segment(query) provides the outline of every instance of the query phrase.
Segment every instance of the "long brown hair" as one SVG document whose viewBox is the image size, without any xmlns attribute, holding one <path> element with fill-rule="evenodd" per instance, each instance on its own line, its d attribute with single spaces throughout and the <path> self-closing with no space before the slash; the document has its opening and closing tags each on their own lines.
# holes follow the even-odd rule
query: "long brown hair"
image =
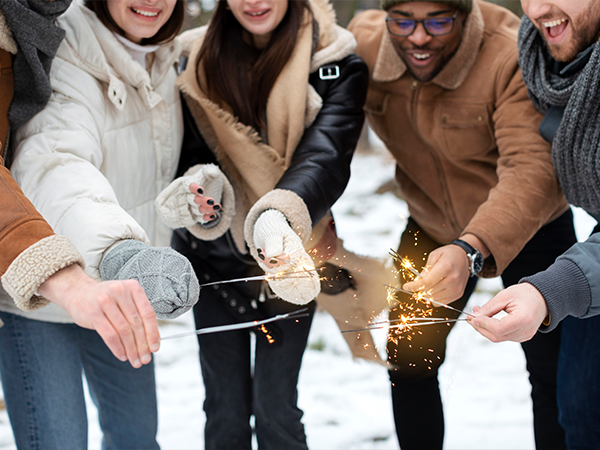
<svg viewBox="0 0 600 450">
<path fill-rule="evenodd" d="M 175 7 L 169 19 L 153 37 L 141 39 L 141 45 L 149 45 L 165 43 L 175 38 L 181 29 L 185 16 L 185 7 L 184 0 L 177 0 Z M 84 5 L 95 13 L 99 19 L 108 29 L 121 35 L 125 36 L 124 32 L 115 22 L 108 11 L 107 0 L 84 0 Z"/>
<path fill-rule="evenodd" d="M 217 103 L 224 102 L 232 108 L 234 114 L 241 122 L 258 130 L 265 127 L 264 114 L 270 92 L 278 76 L 289 59 L 295 47 L 298 33 L 303 25 L 305 11 L 312 15 L 307 0 L 289 0 L 288 9 L 284 17 L 273 33 L 266 48 L 262 50 L 258 50 L 244 40 L 244 29 L 227 7 L 227 0 L 219 0 L 218 5 L 209 25 L 199 56 L 198 64 L 202 64 L 206 77 L 208 97 Z"/>
</svg>

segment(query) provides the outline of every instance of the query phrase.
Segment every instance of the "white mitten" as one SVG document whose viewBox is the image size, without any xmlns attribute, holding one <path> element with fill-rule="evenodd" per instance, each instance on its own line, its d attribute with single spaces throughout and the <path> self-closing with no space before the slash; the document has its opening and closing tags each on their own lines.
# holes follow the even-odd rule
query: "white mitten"
<svg viewBox="0 0 600 450">
<path fill-rule="evenodd" d="M 227 178 L 217 166 L 213 164 L 192 166 L 183 176 L 176 179 L 159 194 L 155 202 L 157 212 L 162 221 L 171 228 L 179 228 L 186 227 L 199 238 L 209 240 L 220 236 L 229 228 L 234 213 L 235 199 L 232 186 Z M 214 199 L 215 204 L 220 204 L 221 208 L 213 213 L 217 217 L 212 220 L 204 220 L 204 214 L 199 211 L 199 205 L 194 202 L 197 193 L 190 191 L 190 186 L 193 182 L 203 187 L 202 195 Z M 218 228 L 207 235 L 203 230 L 208 230 Z"/>
<path fill-rule="evenodd" d="M 308 303 L 320 293 L 320 282 L 319 277 L 315 270 L 312 259 L 305 250 L 301 240 L 292 229 L 284 215 L 276 210 L 267 210 L 260 215 L 254 226 L 254 243 L 258 251 L 258 255 L 253 255 L 262 269 L 268 274 L 281 274 L 281 278 L 275 277 L 267 281 L 270 287 L 279 297 L 291 303 L 303 305 Z M 280 264 L 276 267 L 269 267 L 265 262 L 272 264 Z"/>
</svg>

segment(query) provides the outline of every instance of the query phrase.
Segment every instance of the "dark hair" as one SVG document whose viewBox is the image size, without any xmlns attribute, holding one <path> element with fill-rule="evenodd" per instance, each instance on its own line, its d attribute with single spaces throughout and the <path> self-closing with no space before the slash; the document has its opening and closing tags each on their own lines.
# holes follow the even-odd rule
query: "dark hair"
<svg viewBox="0 0 600 450">
<path fill-rule="evenodd" d="M 177 36 L 183 24 L 185 13 L 185 9 L 184 0 L 177 0 L 175 7 L 169 19 L 153 37 L 142 39 L 141 44 L 146 45 L 158 44 L 170 41 Z M 125 32 L 117 25 L 109 13 L 107 0 L 84 0 L 84 5 L 95 13 L 99 19 L 108 29 L 125 37 Z"/>
<path fill-rule="evenodd" d="M 264 114 L 270 92 L 277 78 L 294 50 L 299 32 L 303 25 L 305 10 L 312 14 L 306 0 L 289 0 L 287 12 L 273 33 L 266 48 L 259 50 L 244 40 L 244 29 L 227 7 L 226 0 L 220 0 L 210 23 L 196 64 L 201 64 L 206 75 L 207 93 L 210 99 L 218 103 L 223 102 L 231 107 L 235 116 L 243 123 L 258 130 L 265 127 Z"/>
</svg>

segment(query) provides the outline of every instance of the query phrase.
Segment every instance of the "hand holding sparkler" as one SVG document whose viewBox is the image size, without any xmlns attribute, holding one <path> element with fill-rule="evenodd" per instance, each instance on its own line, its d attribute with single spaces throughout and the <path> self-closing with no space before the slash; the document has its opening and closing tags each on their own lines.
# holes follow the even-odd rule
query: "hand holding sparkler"
<svg viewBox="0 0 600 450">
<path fill-rule="evenodd" d="M 481 334 L 493 342 L 513 341 L 518 342 L 523 342 L 532 338 L 548 315 L 548 308 L 542 295 L 534 286 L 528 283 L 523 283 L 509 287 L 502 291 L 483 306 L 474 308 L 475 315 L 467 318 L 468 322 Z M 504 310 L 508 315 L 498 319 L 493 316 Z"/>
<path fill-rule="evenodd" d="M 287 220 L 281 212 L 272 209 L 261 213 L 254 226 L 254 243 L 257 249 L 257 253 L 253 255 L 262 269 L 268 274 L 272 275 L 267 278 L 269 285 L 278 296 L 289 302 L 297 304 L 306 304 L 315 298 L 320 293 L 320 281 L 311 258 L 305 250 L 301 240 L 289 225 Z M 293 273 L 298 276 L 289 276 Z"/>
<path fill-rule="evenodd" d="M 436 299 L 438 303 L 448 304 L 459 299 L 463 294 L 468 281 L 471 274 L 469 269 L 470 261 L 465 252 L 462 248 L 456 245 L 447 245 L 434 250 L 429 254 L 425 270 L 414 280 L 403 285 L 403 289 L 413 292 L 421 292 Z M 484 258 L 489 255 L 489 251 L 485 245 L 478 239 L 472 235 L 466 235 L 462 238 L 472 237 L 475 241 L 474 247 L 479 248 Z"/>
</svg>

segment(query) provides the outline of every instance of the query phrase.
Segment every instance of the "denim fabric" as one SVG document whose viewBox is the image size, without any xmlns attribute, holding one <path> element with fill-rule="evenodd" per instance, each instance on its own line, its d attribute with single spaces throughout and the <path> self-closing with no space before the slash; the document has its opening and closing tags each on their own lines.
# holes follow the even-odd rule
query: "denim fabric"
<svg viewBox="0 0 600 450">
<path fill-rule="evenodd" d="M 411 336 L 411 340 L 401 339 L 398 343 L 388 342 L 388 362 L 394 366 L 389 372 L 392 386 L 392 397 L 398 441 L 403 449 L 441 449 L 443 444 L 444 426 L 443 412 L 437 379 L 438 370 L 445 357 L 446 339 L 452 327 L 435 325 Z M 532 390 L 536 449 L 565 449 L 565 434 L 558 420 L 557 389 L 557 372 L 561 334 L 561 326 L 548 334 L 538 333 L 529 341 L 522 344 L 526 359 Z M 572 214 L 570 210 L 554 221 L 542 227 L 504 271 L 502 278 L 505 287 L 515 284 L 522 278 L 546 269 L 559 256 L 576 242 Z M 425 234 L 412 218 L 402 236 L 399 253 L 425 265 L 428 254 L 439 245 Z M 451 305 L 462 310 L 474 288 L 476 279 L 472 278 L 466 288 L 463 297 Z M 434 308 L 434 317 L 454 317 L 453 312 L 442 308 Z M 391 310 L 390 317 L 399 314 Z M 409 403 L 411 408 L 404 408 Z"/>
<path fill-rule="evenodd" d="M 88 426 L 81 373 L 85 373 L 92 398 L 98 408 L 100 424 L 103 432 L 103 449 L 157 449 L 157 406 L 153 362 L 136 370 L 127 362 L 121 362 L 115 358 L 97 333 L 72 324 L 55 323 L 32 320 L 8 313 L 0 313 L 0 318 L 5 324 L 0 330 L 0 369 L 6 404 L 18 449 L 86 449 L 88 442 Z"/>
<path fill-rule="evenodd" d="M 579 319 L 572 317 L 567 317 L 563 322 L 562 340 L 558 370 L 558 401 L 560 414 L 559 419 L 566 432 L 566 440 L 568 449 L 600 449 L 600 315 L 586 319 Z"/>
</svg>

